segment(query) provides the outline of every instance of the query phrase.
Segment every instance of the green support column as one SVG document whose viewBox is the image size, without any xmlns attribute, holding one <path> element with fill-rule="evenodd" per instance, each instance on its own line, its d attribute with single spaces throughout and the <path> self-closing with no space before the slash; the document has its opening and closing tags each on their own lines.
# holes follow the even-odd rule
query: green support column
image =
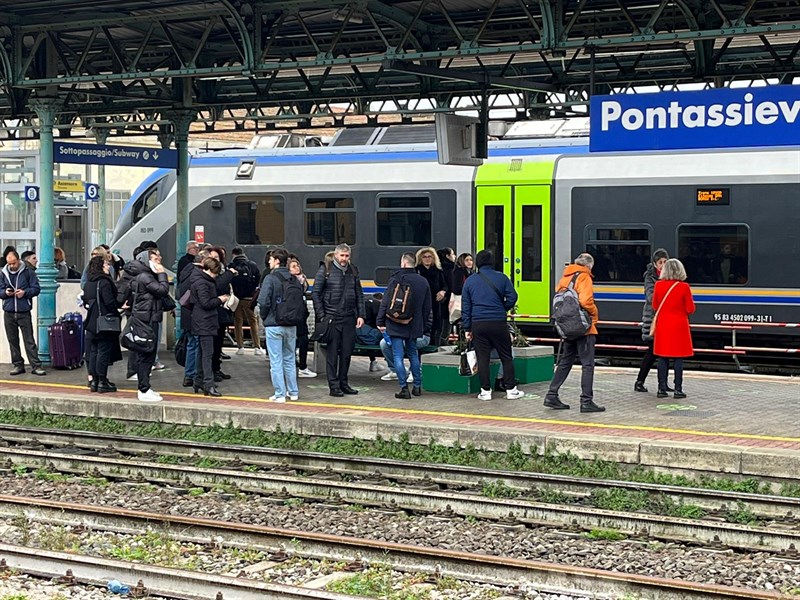
<svg viewBox="0 0 800 600">
<path fill-rule="evenodd" d="M 98 168 L 98 182 L 99 222 L 99 244 L 107 244 L 107 220 L 106 189 L 105 165 L 99 163 Z M 109 133 L 108 129 L 103 128 L 101 129 L 94 129 L 95 142 L 100 145 L 104 145 L 109 137 Z"/>
<path fill-rule="evenodd" d="M 39 241 L 37 250 L 40 261 L 37 273 L 40 282 L 41 292 L 38 301 L 38 318 L 37 322 L 39 358 L 45 365 L 50 363 L 48 327 L 55 322 L 56 312 L 56 292 L 59 286 L 56 280 L 57 271 L 54 260 L 55 213 L 54 209 L 53 186 L 54 167 L 53 162 L 53 126 L 58 112 L 63 104 L 57 98 L 37 98 L 30 101 L 30 106 L 37 114 L 40 128 L 39 179 L 40 196 L 39 209 Z"/>
</svg>

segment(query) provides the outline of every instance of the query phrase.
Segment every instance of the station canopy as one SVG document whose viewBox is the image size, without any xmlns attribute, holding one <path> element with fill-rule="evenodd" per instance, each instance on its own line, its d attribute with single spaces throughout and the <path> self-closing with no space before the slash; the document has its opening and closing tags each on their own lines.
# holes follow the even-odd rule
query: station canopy
<svg viewBox="0 0 800 600">
<path fill-rule="evenodd" d="M 410 122 L 430 113 L 478 107 L 484 96 L 493 112 L 507 121 L 585 115 L 589 95 L 646 89 L 673 89 L 682 84 L 719 87 L 737 82 L 792 83 L 800 74 L 800 1 L 789 0 L 253 0 L 0 0 L 0 130 L 31 127 L 37 117 L 32 107 L 36 98 L 58 98 L 59 114 L 56 126 L 61 137 L 84 135 L 87 128 L 108 128 L 113 135 L 163 132 L 175 111 L 187 112 L 208 131 L 290 129 L 395 122 Z"/>
</svg>

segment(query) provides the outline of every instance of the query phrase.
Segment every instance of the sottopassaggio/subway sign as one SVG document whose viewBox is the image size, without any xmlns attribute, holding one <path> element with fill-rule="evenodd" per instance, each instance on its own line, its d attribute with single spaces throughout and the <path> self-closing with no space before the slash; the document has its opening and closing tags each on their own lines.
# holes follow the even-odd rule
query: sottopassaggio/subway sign
<svg viewBox="0 0 800 600">
<path fill-rule="evenodd" d="M 650 150 L 800 145 L 800 85 L 776 85 L 756 88 L 718 89 L 687 92 L 670 92 L 599 96 L 591 98 L 590 151 Z"/>
</svg>

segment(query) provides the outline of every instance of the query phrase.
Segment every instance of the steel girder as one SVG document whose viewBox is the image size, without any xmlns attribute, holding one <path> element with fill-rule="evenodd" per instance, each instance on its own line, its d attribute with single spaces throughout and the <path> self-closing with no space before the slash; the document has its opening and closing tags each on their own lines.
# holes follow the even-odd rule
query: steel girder
<svg viewBox="0 0 800 600">
<path fill-rule="evenodd" d="M 69 127 L 103 121 L 116 132 L 124 125 L 144 130 L 164 124 L 166 110 L 194 107 L 206 129 L 328 126 L 355 120 L 376 122 L 380 106 L 406 120 L 420 114 L 478 104 L 484 92 L 493 106 L 507 105 L 515 118 L 556 114 L 581 114 L 590 95 L 646 85 L 669 86 L 690 82 L 719 86 L 734 80 L 790 82 L 800 74 L 800 0 L 591 0 L 275 0 L 115 0 L 0 0 L 0 81 L 7 101 L 0 100 L 0 117 L 28 117 L 30 94 L 60 95 L 65 105 L 58 124 L 65 134 Z"/>
</svg>

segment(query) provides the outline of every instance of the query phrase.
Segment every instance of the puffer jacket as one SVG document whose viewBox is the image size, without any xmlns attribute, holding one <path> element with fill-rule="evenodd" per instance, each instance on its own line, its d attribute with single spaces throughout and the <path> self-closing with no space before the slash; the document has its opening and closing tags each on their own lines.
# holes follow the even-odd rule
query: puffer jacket
<svg viewBox="0 0 800 600">
<path fill-rule="evenodd" d="M 17 313 L 30 312 L 32 309 L 32 299 L 40 294 L 40 287 L 38 279 L 34 271 L 26 266 L 23 261 L 20 261 L 20 267 L 16 272 L 12 272 L 7 265 L 2 268 L 2 277 L 0 277 L 2 284 L 1 292 L 3 300 L 3 311 L 11 313 Z M 6 293 L 7 288 L 11 288 L 12 292 L 22 288 L 25 292 L 23 298 L 18 298 L 13 294 L 8 296 Z"/>
<path fill-rule="evenodd" d="M 654 263 L 649 263 L 643 276 L 644 285 L 645 301 L 642 312 L 642 339 L 647 342 L 653 339 L 649 334 L 654 313 L 653 308 L 653 295 L 656 282 L 659 278 L 660 272 L 656 269 Z"/>
<path fill-rule="evenodd" d="M 350 263 L 345 272 L 333 264 L 321 266 L 316 275 L 312 291 L 312 297 L 317 321 L 329 316 L 348 321 L 351 317 L 365 318 L 364 296 L 357 268 Z"/>
<path fill-rule="evenodd" d="M 163 307 L 162 298 L 169 294 L 169 286 L 166 273 L 155 273 L 151 270 L 149 265 L 139 260 L 135 260 L 125 265 L 124 270 L 131 278 L 130 290 L 132 297 L 132 314 L 147 323 L 161 322 L 163 317 Z"/>
<path fill-rule="evenodd" d="M 203 336 L 216 336 L 219 330 L 218 310 L 222 303 L 216 292 L 215 279 L 201 269 L 197 269 L 199 275 L 192 276 L 191 291 L 191 300 L 194 305 L 190 322 L 190 330 L 192 335 Z"/>
<path fill-rule="evenodd" d="M 555 291 L 568 287 L 572 278 L 576 273 L 580 273 L 575 283 L 575 289 L 578 295 L 580 304 L 587 312 L 590 315 L 592 324 L 586 335 L 597 335 L 598 332 L 596 326 L 599 316 L 599 312 L 594 300 L 593 291 L 593 278 L 591 274 L 591 270 L 587 267 L 574 264 L 568 264 L 563 271 L 562 277 L 556 286 Z"/>
</svg>

